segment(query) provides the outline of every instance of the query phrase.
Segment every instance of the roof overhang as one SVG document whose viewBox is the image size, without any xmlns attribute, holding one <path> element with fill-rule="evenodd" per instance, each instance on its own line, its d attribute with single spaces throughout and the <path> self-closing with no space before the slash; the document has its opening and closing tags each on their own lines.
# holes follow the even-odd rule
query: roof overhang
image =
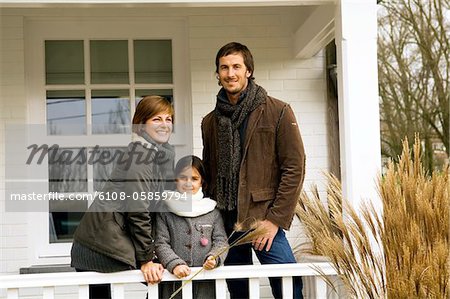
<svg viewBox="0 0 450 299">
<path fill-rule="evenodd" d="M 171 7 L 233 7 L 276 6 L 292 6 L 315 5 L 333 4 L 336 0 L 234 0 L 222 1 L 216 0 L 197 0 L 193 1 L 189 0 L 0 0 L 0 7 L 14 7 L 61 6 L 110 5 L 125 5 L 129 6 L 152 5 Z"/>
<path fill-rule="evenodd" d="M 322 5 L 316 7 L 306 20 L 297 30 L 294 37 L 294 54 L 296 58 L 307 58 L 312 56 L 325 47 L 330 42 L 334 39 L 335 33 L 335 21 L 336 5 Z"/>
</svg>

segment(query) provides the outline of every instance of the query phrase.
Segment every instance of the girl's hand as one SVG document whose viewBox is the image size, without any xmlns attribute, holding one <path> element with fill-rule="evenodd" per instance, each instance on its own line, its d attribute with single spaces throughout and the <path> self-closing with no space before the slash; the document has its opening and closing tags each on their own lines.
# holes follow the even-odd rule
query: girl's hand
<svg viewBox="0 0 450 299">
<path fill-rule="evenodd" d="M 178 278 L 182 278 L 187 276 L 190 275 L 191 271 L 191 269 L 186 265 L 177 265 L 173 270 L 173 274 Z"/>
<path fill-rule="evenodd" d="M 214 269 L 216 265 L 216 261 L 213 256 L 209 256 L 205 262 L 204 261 L 203 268 L 205 268 L 203 269 L 210 270 Z"/>
<path fill-rule="evenodd" d="M 144 276 L 146 282 L 152 284 L 158 283 L 161 281 L 163 274 L 164 269 L 162 265 L 161 264 L 150 261 L 141 265 L 141 270 Z"/>
</svg>

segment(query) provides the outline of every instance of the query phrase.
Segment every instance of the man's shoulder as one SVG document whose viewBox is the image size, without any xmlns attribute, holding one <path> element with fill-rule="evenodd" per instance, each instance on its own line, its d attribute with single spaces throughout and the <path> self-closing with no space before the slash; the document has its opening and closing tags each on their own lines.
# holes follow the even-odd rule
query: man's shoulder
<svg viewBox="0 0 450 299">
<path fill-rule="evenodd" d="M 202 122 L 202 128 L 205 125 L 210 125 L 215 119 L 215 110 L 210 111 L 207 115 L 203 117 Z"/>
<path fill-rule="evenodd" d="M 278 117 L 282 112 L 285 108 L 285 107 L 289 105 L 288 103 L 273 97 L 269 96 L 267 96 L 266 103 L 266 108 L 269 113 L 269 115 L 273 115 L 274 117 Z"/>
<path fill-rule="evenodd" d="M 203 120 L 213 119 L 212 118 L 214 117 L 215 113 L 215 109 L 211 111 L 206 115 L 204 116 Z"/>
<path fill-rule="evenodd" d="M 271 96 L 267 96 L 266 103 L 269 105 L 273 106 L 274 108 L 281 109 L 287 105 L 289 105 L 288 103 L 279 99 L 275 98 Z"/>
</svg>

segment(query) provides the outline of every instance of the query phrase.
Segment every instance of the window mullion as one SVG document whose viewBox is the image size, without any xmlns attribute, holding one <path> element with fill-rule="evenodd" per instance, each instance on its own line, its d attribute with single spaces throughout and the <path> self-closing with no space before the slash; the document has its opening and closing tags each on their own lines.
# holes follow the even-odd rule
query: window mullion
<svg viewBox="0 0 450 299">
<path fill-rule="evenodd" d="M 94 172 L 93 167 L 94 167 L 92 163 L 88 163 L 87 166 L 87 180 L 88 178 L 87 185 L 88 189 L 87 192 L 93 194 L 94 192 L 94 183 L 93 185 L 94 177 Z M 90 157 L 90 153 L 89 152 L 93 149 L 91 148 L 87 148 L 87 153 L 89 158 Z M 90 199 L 88 202 L 88 205 L 89 207 L 91 203 L 92 205 L 92 201 Z"/>
<path fill-rule="evenodd" d="M 128 43 L 128 51 L 129 71 L 129 78 L 130 86 L 129 90 L 130 110 L 130 118 L 132 121 L 135 110 L 135 78 L 134 57 L 134 47 L 133 40 L 129 38 Z"/>
<path fill-rule="evenodd" d="M 91 72 L 90 61 L 90 51 L 89 40 L 85 38 L 84 43 L 84 48 L 85 56 L 84 54 L 85 60 L 84 58 L 85 79 L 85 83 L 86 87 L 85 91 L 86 103 L 86 112 L 87 132 L 87 136 L 91 135 L 92 129 L 92 113 L 91 102 L 92 104 L 91 97 L 91 78 L 90 76 Z"/>
<path fill-rule="evenodd" d="M 85 71 L 86 97 L 86 109 L 87 131 L 87 135 L 90 136 L 92 132 L 92 98 L 91 75 L 91 67 L 90 60 L 91 62 L 90 51 L 90 43 L 89 39 L 84 39 L 84 46 L 85 58 L 84 63 L 85 63 L 84 67 Z M 94 192 L 93 187 L 93 165 L 88 163 L 87 168 L 87 185 L 89 194 Z M 90 148 L 86 146 L 87 153 L 89 153 Z M 88 202 L 89 206 L 92 202 Z"/>
</svg>

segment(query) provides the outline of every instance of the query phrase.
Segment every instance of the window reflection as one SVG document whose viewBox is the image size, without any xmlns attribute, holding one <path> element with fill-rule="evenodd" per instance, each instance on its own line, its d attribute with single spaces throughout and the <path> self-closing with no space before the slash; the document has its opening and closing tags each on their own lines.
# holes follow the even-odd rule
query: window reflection
<svg viewBox="0 0 450 299">
<path fill-rule="evenodd" d="M 46 109 L 47 111 L 47 135 L 82 135 L 86 133 L 86 112 L 84 91 L 47 91 Z"/>
<path fill-rule="evenodd" d="M 113 148 L 105 147 L 100 148 L 96 148 L 92 150 L 91 154 L 93 158 L 92 160 L 95 161 L 93 164 L 94 191 L 101 191 L 103 188 L 105 183 L 110 179 L 112 171 L 120 159 L 123 163 L 123 155 L 126 151 L 126 147 L 111 147 Z"/>
<path fill-rule="evenodd" d="M 45 41 L 45 56 L 46 78 L 46 84 L 84 84 L 84 49 L 82 40 L 60 41 Z"/>
<path fill-rule="evenodd" d="M 135 79 L 135 83 L 173 83 L 172 64 L 172 47 L 171 40 L 134 40 L 134 57 Z"/>
<path fill-rule="evenodd" d="M 92 91 L 92 134 L 121 134 L 130 133 L 130 125 L 131 121 L 129 95 L 128 97 L 128 91 L 115 90 L 117 91 Z"/>
<path fill-rule="evenodd" d="M 85 212 L 49 212 L 49 235 L 50 243 L 58 243 L 71 242 L 73 238 L 73 235 Z M 52 211 L 52 207 L 50 207 L 50 211 Z M 84 201 L 80 203 L 85 203 Z M 86 206 L 84 209 L 88 208 Z"/>
<path fill-rule="evenodd" d="M 97 40 L 90 42 L 91 75 L 91 83 L 96 84 L 114 83 L 119 84 L 125 84 L 129 83 L 128 60 L 128 40 Z"/>
<path fill-rule="evenodd" d="M 49 192 L 87 192 L 87 157 L 85 148 L 49 148 L 48 155 L 49 186 Z"/>
<path fill-rule="evenodd" d="M 171 89 L 139 89 L 138 91 L 137 89 L 135 93 L 136 95 L 135 101 L 136 107 L 140 101 L 141 101 L 143 97 L 150 95 L 158 95 L 163 97 L 167 99 L 173 104 L 173 90 Z"/>
</svg>

